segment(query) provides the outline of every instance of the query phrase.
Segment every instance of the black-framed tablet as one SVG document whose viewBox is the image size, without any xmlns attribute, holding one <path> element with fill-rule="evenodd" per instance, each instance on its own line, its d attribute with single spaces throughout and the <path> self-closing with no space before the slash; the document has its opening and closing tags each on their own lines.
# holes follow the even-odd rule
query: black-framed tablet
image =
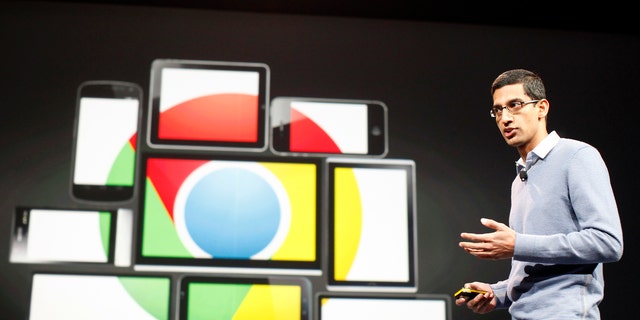
<svg viewBox="0 0 640 320">
<path fill-rule="evenodd" d="M 112 274 L 83 274 L 61 273 L 35 272 L 32 278 L 28 320 L 34 320 L 63 319 L 68 320 L 105 319 L 167 320 L 172 319 L 171 277 L 163 276 Z"/>
<path fill-rule="evenodd" d="M 319 203 L 321 161 L 317 159 L 288 159 L 276 157 L 225 157 L 218 155 L 143 155 L 143 189 L 140 203 L 136 253 L 136 269 L 151 269 L 220 272 L 226 272 L 233 268 L 233 272 L 321 274 L 319 255 Z"/>
<path fill-rule="evenodd" d="M 275 97 L 270 104 L 270 148 L 275 154 L 290 155 L 323 156 L 348 156 L 383 157 L 388 153 L 387 114 L 387 107 L 382 101 L 295 97 Z"/>
<path fill-rule="evenodd" d="M 179 320 L 211 319 L 216 320 L 239 319 L 268 319 L 307 320 L 312 319 L 311 312 L 312 299 L 311 292 L 311 284 L 308 279 L 300 277 L 267 276 L 263 277 L 243 277 L 239 276 L 221 277 L 187 276 L 180 280 Z"/>
<path fill-rule="evenodd" d="M 326 159 L 328 211 L 328 250 L 327 283 L 328 289 L 334 291 L 347 290 L 417 292 L 417 262 L 415 164 L 413 160 L 405 159 L 353 159 L 332 157 Z"/>
<path fill-rule="evenodd" d="M 152 62 L 151 71 L 147 137 L 147 141 L 150 147 L 160 149 L 262 151 L 267 148 L 267 130 L 269 95 L 269 67 L 262 63 L 211 61 L 168 59 L 157 59 Z"/>
<path fill-rule="evenodd" d="M 347 320 L 356 319 L 379 320 L 397 319 L 408 320 L 420 320 L 424 319 L 435 320 L 451 320 L 451 298 L 445 294 L 409 294 L 371 293 L 352 292 L 348 293 L 320 292 L 315 296 L 317 315 L 316 320 Z"/>
<path fill-rule="evenodd" d="M 118 217 L 118 209 L 77 209 L 42 207 L 17 206 L 14 213 L 11 243 L 10 263 L 94 263 L 107 264 L 114 263 L 116 248 L 116 230 L 117 220 L 125 217 Z"/>
</svg>

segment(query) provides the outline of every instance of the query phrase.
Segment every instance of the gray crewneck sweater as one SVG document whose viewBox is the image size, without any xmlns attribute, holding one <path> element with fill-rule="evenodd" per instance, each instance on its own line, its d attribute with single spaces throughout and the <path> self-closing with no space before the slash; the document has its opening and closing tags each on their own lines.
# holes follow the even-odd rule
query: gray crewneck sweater
<svg viewBox="0 0 640 320">
<path fill-rule="evenodd" d="M 524 182 L 518 175 L 512 183 L 509 225 L 516 233 L 516 241 L 509 278 L 491 285 L 499 304 L 497 308 L 507 308 L 514 319 L 600 319 L 598 306 L 604 294 L 603 263 L 619 261 L 623 251 L 623 236 L 616 202 L 610 182 L 608 170 L 599 152 L 593 147 L 583 142 L 559 137 L 554 130 L 537 147 L 528 154 L 526 164 L 520 159 L 516 163 L 518 172 L 523 166 L 528 171 Z"/>
</svg>

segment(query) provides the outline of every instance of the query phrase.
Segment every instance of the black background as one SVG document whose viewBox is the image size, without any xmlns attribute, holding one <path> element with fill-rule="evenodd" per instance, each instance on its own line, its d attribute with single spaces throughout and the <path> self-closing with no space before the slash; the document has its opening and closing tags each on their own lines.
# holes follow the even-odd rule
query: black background
<svg viewBox="0 0 640 320">
<path fill-rule="evenodd" d="M 0 223 L 4 237 L 0 248 L 0 318 L 24 319 L 27 314 L 32 271 L 42 271 L 135 273 L 130 269 L 14 264 L 8 262 L 12 215 L 16 205 L 83 207 L 69 196 L 69 178 L 76 89 L 82 81 L 103 79 L 129 81 L 140 84 L 148 94 L 151 61 L 163 58 L 267 63 L 271 71 L 270 97 L 289 96 L 382 100 L 389 108 L 389 158 L 414 159 L 417 167 L 419 266 L 419 293 L 453 294 L 466 280 L 497 281 L 507 277 L 509 261 L 481 261 L 465 253 L 457 246 L 460 231 L 486 232 L 479 222 L 481 216 L 507 222 L 510 185 L 517 153 L 504 142 L 488 112 L 491 102 L 489 87 L 494 78 L 504 70 L 523 67 L 539 72 L 545 81 L 551 106 L 548 127 L 563 136 L 583 140 L 597 147 L 608 164 L 625 234 L 625 254 L 620 262 L 605 265 L 606 295 L 601 307 L 602 319 L 621 319 L 627 317 L 628 291 L 637 280 L 638 252 L 635 229 L 638 225 L 636 150 L 638 140 L 637 123 L 640 40 L 630 27 L 629 11 L 622 8 L 588 8 L 590 15 L 580 14 L 582 8 L 562 9 L 544 6 L 484 8 L 460 4 L 456 13 L 428 16 L 434 8 L 406 6 L 402 11 L 394 5 L 373 2 L 370 10 L 353 4 L 337 10 L 338 3 L 326 2 L 324 7 L 304 6 L 285 1 L 251 10 L 223 3 L 218 6 L 137 2 L 134 6 L 52 1 L 43 3 L 11 2 L 0 3 L 1 110 L 0 159 Z M 505 310 L 481 316 L 453 305 L 453 319 L 509 319 Z M 325 291 L 323 278 L 312 278 L 315 292 Z M 137 198 L 122 206 L 137 208 Z"/>
</svg>

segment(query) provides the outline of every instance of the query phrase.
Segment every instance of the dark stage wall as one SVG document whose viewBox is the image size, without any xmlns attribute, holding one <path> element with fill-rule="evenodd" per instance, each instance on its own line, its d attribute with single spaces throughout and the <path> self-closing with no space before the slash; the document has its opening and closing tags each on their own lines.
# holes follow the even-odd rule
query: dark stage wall
<svg viewBox="0 0 640 320">
<path fill-rule="evenodd" d="M 417 179 L 419 292 L 452 294 L 466 281 L 479 280 L 493 282 L 507 277 L 509 261 L 481 261 L 463 252 L 457 245 L 461 231 L 484 232 L 479 219 L 486 216 L 507 223 L 510 189 L 517 152 L 505 144 L 488 113 L 491 102 L 489 87 L 493 79 L 504 70 L 521 67 L 540 72 L 546 82 L 551 107 L 548 126 L 562 136 L 587 141 L 599 149 L 609 167 L 625 234 L 625 252 L 621 262 L 605 265 L 606 296 L 601 308 L 603 319 L 626 319 L 629 288 L 636 282 L 639 266 L 636 229 L 638 225 L 638 172 L 634 168 L 638 140 L 637 123 L 640 38 L 630 35 L 385 20 L 287 15 L 122 6 L 16 2 L 0 4 L 0 106 L 1 110 L 0 159 L 0 235 L 0 319 L 24 319 L 27 315 L 31 272 L 53 270 L 92 272 L 92 267 L 66 267 L 8 263 L 12 215 L 17 205 L 78 207 L 69 193 L 71 151 L 77 87 L 82 81 L 100 79 L 130 81 L 140 84 L 148 95 L 151 61 L 160 58 L 267 63 L 271 69 L 270 97 L 287 96 L 381 100 L 389 107 L 389 158 L 414 159 L 417 169 Z M 505 310 L 480 317 L 463 308 L 453 306 L 453 319 L 508 319 Z M 316 292 L 325 290 L 322 277 L 310 277 Z M 123 206 L 137 208 L 137 198 Z"/>
</svg>

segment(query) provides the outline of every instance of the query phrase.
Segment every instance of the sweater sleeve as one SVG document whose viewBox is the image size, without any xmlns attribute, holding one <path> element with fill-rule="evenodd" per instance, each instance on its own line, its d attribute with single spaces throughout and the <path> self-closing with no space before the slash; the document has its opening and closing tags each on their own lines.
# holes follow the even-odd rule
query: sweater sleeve
<svg viewBox="0 0 640 320">
<path fill-rule="evenodd" d="M 506 309 L 511 305 L 511 301 L 508 297 L 507 293 L 508 281 L 504 280 L 490 285 L 497 303 L 496 306 L 497 309 Z"/>
</svg>

